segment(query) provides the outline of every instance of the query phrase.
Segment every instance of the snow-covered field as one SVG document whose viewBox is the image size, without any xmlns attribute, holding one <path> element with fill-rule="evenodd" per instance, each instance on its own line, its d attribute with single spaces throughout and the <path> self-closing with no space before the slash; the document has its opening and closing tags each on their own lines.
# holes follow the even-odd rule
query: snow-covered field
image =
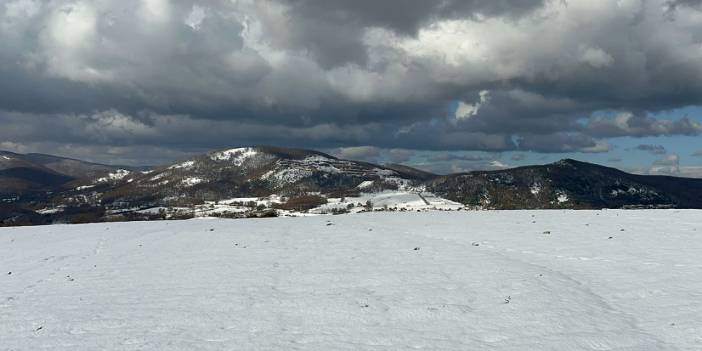
<svg viewBox="0 0 702 351">
<path fill-rule="evenodd" d="M 0 350 L 465 350 L 702 350 L 702 212 L 669 210 L 611 211 L 526 211 L 382 213 L 248 220 L 210 220 L 58 226 L 0 229 Z"/>
</svg>

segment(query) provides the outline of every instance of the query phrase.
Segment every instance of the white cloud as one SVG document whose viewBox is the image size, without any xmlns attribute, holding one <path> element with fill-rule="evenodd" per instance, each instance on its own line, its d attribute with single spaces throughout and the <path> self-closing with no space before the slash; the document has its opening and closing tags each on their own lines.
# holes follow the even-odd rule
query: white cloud
<svg viewBox="0 0 702 351">
<path fill-rule="evenodd" d="M 9 18 L 16 18 L 31 17 L 39 13 L 42 5 L 39 0 L 17 0 L 6 2 L 4 6 L 5 8 L 5 16 Z"/>
<path fill-rule="evenodd" d="M 654 161 L 649 171 L 649 174 L 666 175 L 676 175 L 680 174 L 680 157 L 676 154 L 669 154 L 658 160 Z"/>
<path fill-rule="evenodd" d="M 603 50 L 599 48 L 593 48 L 590 47 L 586 48 L 581 48 L 582 53 L 581 56 L 581 61 L 595 68 L 602 68 L 607 67 L 613 64 L 614 58 L 609 54 Z"/>
<path fill-rule="evenodd" d="M 97 12 L 90 2 L 75 2 L 53 8 L 48 17 L 47 24 L 42 34 L 42 46 L 43 52 L 39 53 L 46 64 L 48 73 L 55 76 L 67 78 L 73 80 L 92 81 L 104 78 L 104 73 L 86 63 L 85 58 L 92 55 L 93 43 L 96 39 L 98 18 Z"/>
<path fill-rule="evenodd" d="M 161 24 L 166 22 L 170 20 L 171 14 L 171 5 L 170 0 L 140 0 L 141 2 L 138 13 L 140 18 L 144 21 L 148 23 Z"/>
<path fill-rule="evenodd" d="M 184 20 L 185 24 L 195 30 L 199 29 L 203 21 L 207 16 L 205 8 L 194 4 L 191 10 Z"/>
<path fill-rule="evenodd" d="M 478 114 L 482 106 L 490 101 L 490 94 L 488 90 L 484 90 L 479 93 L 480 98 L 479 101 L 473 104 L 468 104 L 462 101 L 458 101 L 458 106 L 455 112 L 455 118 L 458 120 L 467 119 Z"/>
<path fill-rule="evenodd" d="M 490 162 L 490 166 L 494 169 L 503 169 L 510 168 L 510 166 L 498 160 L 494 160 Z"/>
</svg>

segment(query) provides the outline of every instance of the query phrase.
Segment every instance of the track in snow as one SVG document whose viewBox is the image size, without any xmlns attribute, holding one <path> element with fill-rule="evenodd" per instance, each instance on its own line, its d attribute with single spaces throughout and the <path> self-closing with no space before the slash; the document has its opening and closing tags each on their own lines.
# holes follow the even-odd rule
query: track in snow
<svg viewBox="0 0 702 351">
<path fill-rule="evenodd" d="M 201 220 L 0 229 L 0 268 L 7 273 L 0 274 L 0 350 L 95 350 L 169 349 L 322 350 L 702 350 L 702 242 L 702 211 L 665 211 L 527 211 L 394 213 L 253 220 Z"/>
</svg>

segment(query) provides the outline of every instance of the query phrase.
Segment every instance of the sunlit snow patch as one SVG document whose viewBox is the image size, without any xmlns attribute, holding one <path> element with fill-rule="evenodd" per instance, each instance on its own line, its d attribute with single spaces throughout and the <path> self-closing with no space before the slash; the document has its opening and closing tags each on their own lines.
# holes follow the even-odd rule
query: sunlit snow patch
<svg viewBox="0 0 702 351">
<path fill-rule="evenodd" d="M 192 161 L 187 161 L 168 167 L 168 169 L 189 169 L 193 167 L 195 163 L 195 162 L 191 160 Z"/>
<path fill-rule="evenodd" d="M 360 189 L 365 189 L 370 187 L 373 186 L 374 182 L 375 181 L 364 181 L 358 185 L 357 188 Z"/>
<path fill-rule="evenodd" d="M 188 178 L 184 178 L 181 182 L 183 185 L 188 186 L 193 186 L 201 183 L 205 181 L 201 178 L 197 177 L 190 177 Z"/>
<path fill-rule="evenodd" d="M 128 170 L 120 169 L 110 173 L 107 176 L 103 177 L 97 179 L 96 182 L 101 183 L 116 181 L 118 181 L 132 173 Z"/>
<path fill-rule="evenodd" d="M 241 166 L 246 159 L 256 156 L 259 152 L 252 148 L 237 148 L 214 153 L 210 155 L 210 158 L 215 161 L 229 161 L 237 166 Z"/>
</svg>

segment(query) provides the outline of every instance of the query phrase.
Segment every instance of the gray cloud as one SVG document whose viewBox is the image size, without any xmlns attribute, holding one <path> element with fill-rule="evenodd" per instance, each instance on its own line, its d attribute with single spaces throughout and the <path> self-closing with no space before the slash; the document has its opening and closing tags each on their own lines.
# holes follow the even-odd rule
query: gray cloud
<svg viewBox="0 0 702 351">
<path fill-rule="evenodd" d="M 458 159 L 446 160 L 440 160 L 440 158 L 434 158 L 437 160 L 428 160 L 425 162 L 416 163 L 411 166 L 413 166 L 423 170 L 437 174 L 446 174 L 467 172 L 481 170 L 497 170 L 511 167 L 497 159 L 487 159 L 478 161 L 472 160 L 462 160 Z"/>
<path fill-rule="evenodd" d="M 598 137 L 613 137 L 626 136 L 643 137 L 647 136 L 698 135 L 702 132 L 702 124 L 685 117 L 677 120 L 657 119 L 653 117 L 637 115 L 628 112 L 620 114 L 613 118 L 594 117 L 585 128 L 588 134 Z"/>
<path fill-rule="evenodd" d="M 513 154 L 510 159 L 513 161 L 521 161 L 526 159 L 526 155 L 524 154 Z"/>
<path fill-rule="evenodd" d="M 597 140 L 587 135 L 579 133 L 556 133 L 547 135 L 534 135 L 528 134 L 519 138 L 519 149 L 546 153 L 553 152 L 573 152 L 596 153 L 606 152 L 610 150 L 609 144 L 605 142 Z"/>
<path fill-rule="evenodd" d="M 494 159 L 493 157 L 473 155 L 467 155 L 445 154 L 429 157 L 427 161 L 431 162 L 452 161 L 461 161 L 478 162 L 482 162 Z"/>
<path fill-rule="evenodd" d="M 403 149 L 393 149 L 388 152 L 388 160 L 392 163 L 404 163 L 408 161 L 415 155 L 415 151 L 411 150 Z"/>
<path fill-rule="evenodd" d="M 343 159 L 356 160 L 372 162 L 377 162 L 381 155 L 381 151 L 379 148 L 370 146 L 359 146 L 355 147 L 338 148 L 332 152 L 333 155 Z"/>
<path fill-rule="evenodd" d="M 637 146 L 636 145 L 635 149 L 640 151 L 644 151 L 650 153 L 654 155 L 663 155 L 667 153 L 666 148 L 661 145 L 643 144 L 641 144 Z"/>
<path fill-rule="evenodd" d="M 676 10 L 681 7 L 685 7 L 695 9 L 699 9 L 702 5 L 702 0 L 669 0 L 664 3 L 664 11 L 669 15 L 673 15 Z"/>
<path fill-rule="evenodd" d="M 652 116 L 671 109 L 702 104 L 702 64 L 698 58 L 702 24 L 696 11 L 701 2 L 661 0 L 610 2 L 543 0 L 352 1 L 274 0 L 211 1 L 181 0 L 58 0 L 54 1 L 6 0 L 0 6 L 0 125 L 0 143 L 39 147 L 38 141 L 60 145 L 80 145 L 80 150 L 121 148 L 126 159 L 130 144 L 163 149 L 163 155 L 180 155 L 206 149 L 248 144 L 272 144 L 332 149 L 364 146 L 386 150 L 459 150 L 561 152 L 606 152 L 609 138 L 687 135 L 700 135 L 702 127 L 694 118 L 663 119 Z M 408 160 L 411 152 L 381 153 L 387 159 Z M 603 117 L 602 111 L 615 111 L 616 117 Z"/>
</svg>

